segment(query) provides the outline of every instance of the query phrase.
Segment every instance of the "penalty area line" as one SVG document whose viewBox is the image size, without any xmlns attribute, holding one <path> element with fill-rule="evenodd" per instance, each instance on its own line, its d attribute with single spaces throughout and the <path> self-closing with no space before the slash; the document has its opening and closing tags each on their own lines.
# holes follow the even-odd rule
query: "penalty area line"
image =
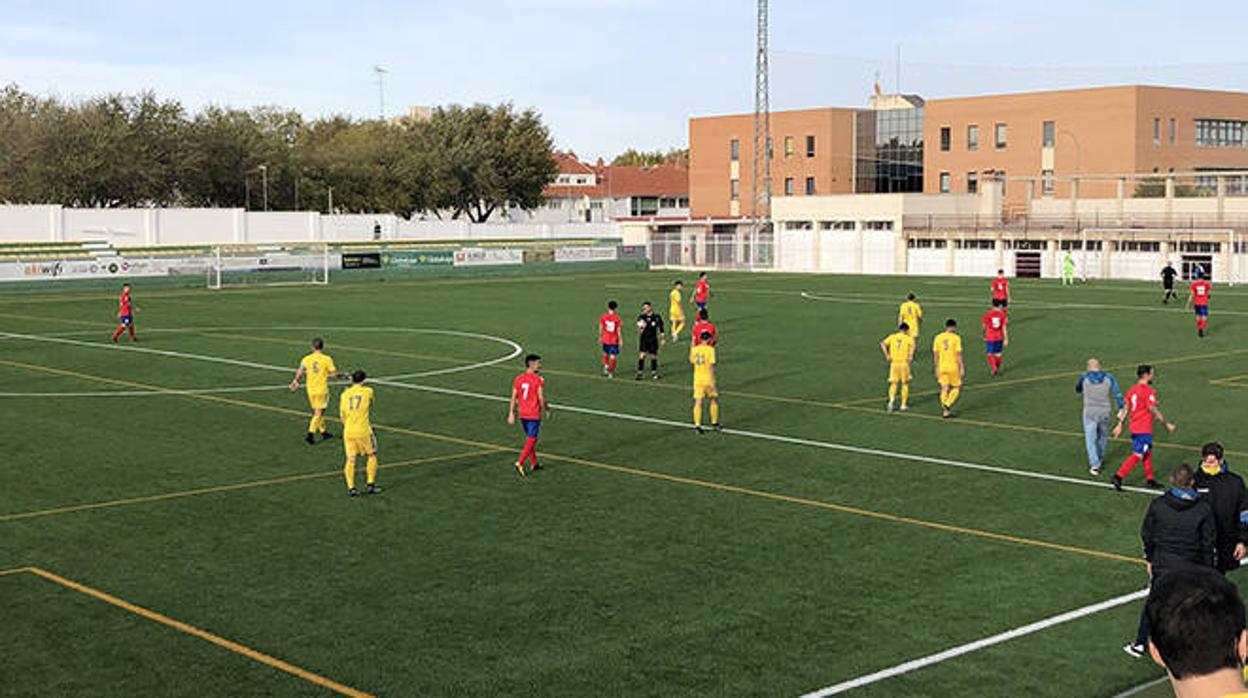
<svg viewBox="0 0 1248 698">
<path fill-rule="evenodd" d="M 987 648 L 1124 605 L 1147 597 L 1149 590 L 1144 589 L 1063 613 L 1003 632 L 909 661 L 869 674 L 803 694 L 801 698 L 822 698 L 843 693 L 931 666 Z"/>
</svg>

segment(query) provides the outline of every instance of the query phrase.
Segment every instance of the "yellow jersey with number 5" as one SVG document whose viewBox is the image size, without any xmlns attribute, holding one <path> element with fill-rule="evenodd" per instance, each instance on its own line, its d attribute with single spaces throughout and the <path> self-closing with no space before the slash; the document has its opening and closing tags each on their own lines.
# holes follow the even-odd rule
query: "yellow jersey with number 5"
<svg viewBox="0 0 1248 698">
<path fill-rule="evenodd" d="M 344 425 L 344 438 L 364 438 L 371 437 L 372 433 L 370 418 L 370 411 L 374 398 L 374 392 L 372 388 L 358 384 L 352 386 L 343 392 L 340 398 L 340 416 Z"/>
<path fill-rule="evenodd" d="M 961 337 L 955 333 L 946 331 L 936 335 L 933 344 L 933 353 L 938 356 L 939 370 L 953 372 L 958 370 L 958 356 L 963 350 Z"/>
<path fill-rule="evenodd" d="M 300 366 L 304 369 L 306 376 L 306 389 L 308 394 L 312 395 L 327 394 L 329 377 L 338 371 L 330 355 L 318 352 L 312 352 L 301 359 Z"/>
</svg>

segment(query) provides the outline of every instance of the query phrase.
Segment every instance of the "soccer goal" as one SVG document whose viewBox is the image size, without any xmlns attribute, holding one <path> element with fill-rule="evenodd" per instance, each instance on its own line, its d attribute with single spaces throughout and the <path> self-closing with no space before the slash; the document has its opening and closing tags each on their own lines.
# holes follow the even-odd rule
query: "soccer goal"
<svg viewBox="0 0 1248 698">
<path fill-rule="evenodd" d="M 330 245 L 324 243 L 296 244 L 221 245 L 211 247 L 207 269 L 207 286 L 212 289 L 241 286 L 329 284 L 331 261 Z"/>
</svg>

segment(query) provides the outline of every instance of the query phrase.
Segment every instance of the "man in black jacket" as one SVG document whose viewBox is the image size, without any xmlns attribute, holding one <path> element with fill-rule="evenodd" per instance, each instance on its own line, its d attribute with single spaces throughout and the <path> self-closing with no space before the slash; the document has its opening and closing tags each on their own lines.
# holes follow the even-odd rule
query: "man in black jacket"
<svg viewBox="0 0 1248 698">
<path fill-rule="evenodd" d="M 1171 489 L 1150 503 L 1141 528 L 1141 534 L 1150 575 L 1150 588 L 1167 572 L 1187 565 L 1214 566 L 1214 551 L 1216 532 L 1212 511 L 1207 503 L 1201 499 L 1194 488 L 1195 475 L 1189 464 L 1181 464 L 1173 471 Z M 1125 652 L 1136 658 L 1143 657 L 1148 639 L 1148 615 L 1142 612 L 1136 640 L 1123 647 Z"/>
<path fill-rule="evenodd" d="M 1225 465 L 1223 448 L 1218 442 L 1209 442 L 1202 447 L 1202 462 L 1195 475 L 1195 488 L 1202 499 L 1208 502 L 1213 512 L 1217 536 L 1216 549 L 1217 553 L 1216 564 L 1218 570 L 1224 573 L 1238 568 L 1245 555 L 1248 538 L 1248 489 L 1240 476 L 1229 471 Z"/>
</svg>

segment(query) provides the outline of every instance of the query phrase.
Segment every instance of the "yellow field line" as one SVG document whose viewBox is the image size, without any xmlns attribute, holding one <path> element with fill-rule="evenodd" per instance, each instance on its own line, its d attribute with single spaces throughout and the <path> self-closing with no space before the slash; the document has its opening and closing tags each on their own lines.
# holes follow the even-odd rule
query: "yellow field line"
<svg viewBox="0 0 1248 698">
<path fill-rule="evenodd" d="M 371 698 L 371 694 L 349 687 L 238 643 L 111 595 L 104 592 L 37 567 L 31 567 L 24 570 L 43 579 L 192 636 L 199 638 L 220 647 L 339 694 L 356 698 Z"/>
<path fill-rule="evenodd" d="M 331 477 L 341 476 L 340 469 L 323 472 L 303 474 L 217 486 L 146 496 L 67 506 L 43 510 L 0 515 L 0 523 L 69 513 L 160 501 L 267 486 Z M 394 462 L 380 465 L 381 469 L 393 468 L 438 462 L 444 462 L 497 452 L 502 449 L 484 449 L 461 453 L 427 457 Z"/>
<path fill-rule="evenodd" d="M 604 470 L 658 480 L 807 506 L 879 520 L 993 540 L 1106 559 L 1144 564 L 1143 560 L 1122 555 L 1039 540 L 861 509 L 853 507 L 685 477 L 576 457 L 543 452 L 543 456 L 548 460 L 571 463 Z M 410 435 L 438 441 L 461 444 L 489 450 L 507 451 L 515 450 L 505 446 L 440 434 L 383 425 L 373 424 L 374 429 Z M 98 376 L 45 366 L 0 360 L 0 364 L 6 364 L 56 374 L 74 376 L 86 380 L 118 384 L 154 391 L 169 391 L 162 387 Z M 301 418 L 306 416 L 303 412 L 230 398 L 208 395 L 173 393 L 189 398 L 297 416 Z"/>
<path fill-rule="evenodd" d="M 0 571 L 0 577 L 8 576 L 30 572 L 32 568 L 26 567 L 20 567 Z"/>
</svg>

